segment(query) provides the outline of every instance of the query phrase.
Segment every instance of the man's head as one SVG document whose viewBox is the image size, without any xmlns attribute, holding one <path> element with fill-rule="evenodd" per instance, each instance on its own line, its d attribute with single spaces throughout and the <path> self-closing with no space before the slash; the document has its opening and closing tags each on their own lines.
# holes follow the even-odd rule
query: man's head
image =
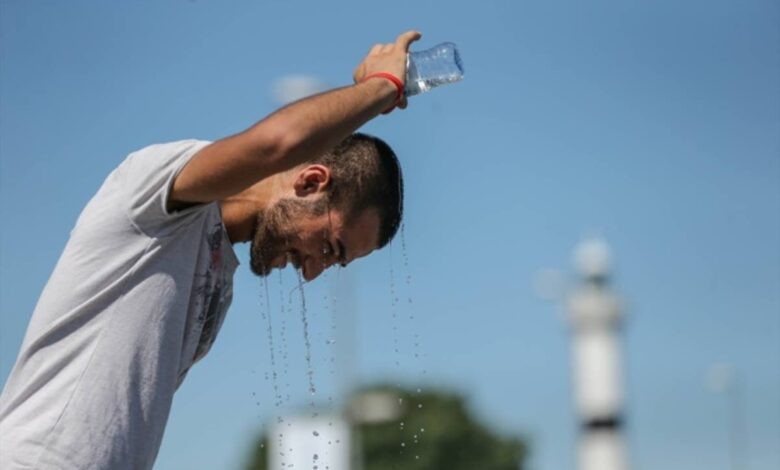
<svg viewBox="0 0 780 470">
<path fill-rule="evenodd" d="M 301 269 L 305 279 L 312 280 L 333 263 L 345 265 L 353 260 L 385 246 L 394 236 L 400 226 L 403 209 L 403 181 L 399 163 L 394 153 L 386 143 L 375 137 L 364 134 L 356 133 L 346 139 L 333 150 L 289 171 L 285 179 L 292 195 L 280 199 L 272 206 L 259 214 L 251 246 L 251 268 L 257 275 L 266 275 L 274 268 L 284 267 L 289 261 Z"/>
</svg>

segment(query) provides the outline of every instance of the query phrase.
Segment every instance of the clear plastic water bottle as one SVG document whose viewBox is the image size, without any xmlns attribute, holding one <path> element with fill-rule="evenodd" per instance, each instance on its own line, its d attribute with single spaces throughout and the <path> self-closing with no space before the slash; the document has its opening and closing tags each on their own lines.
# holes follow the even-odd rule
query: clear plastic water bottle
<svg viewBox="0 0 780 470">
<path fill-rule="evenodd" d="M 449 42 L 445 42 L 427 50 L 407 53 L 407 71 L 405 91 L 406 96 L 413 96 L 427 91 L 438 86 L 459 81 L 463 78 L 463 67 L 460 56 L 455 44 Z"/>
</svg>

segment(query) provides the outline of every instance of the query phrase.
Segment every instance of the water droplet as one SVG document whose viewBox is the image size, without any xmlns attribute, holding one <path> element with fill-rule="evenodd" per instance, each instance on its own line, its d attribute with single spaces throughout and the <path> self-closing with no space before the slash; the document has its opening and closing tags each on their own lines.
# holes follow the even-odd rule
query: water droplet
<svg viewBox="0 0 780 470">
<path fill-rule="evenodd" d="M 423 407 L 423 406 L 421 403 L 417 405 L 418 409 L 424 408 Z"/>
<path fill-rule="evenodd" d="M 296 270 L 298 285 L 298 290 L 300 293 L 300 307 L 301 319 L 303 327 L 303 332 L 305 347 L 305 356 L 307 368 L 307 373 L 309 384 L 309 390 L 312 396 L 316 394 L 316 388 L 314 382 L 314 372 L 312 362 L 311 343 L 309 333 L 308 311 L 305 297 L 303 277 L 300 269 Z"/>
<path fill-rule="evenodd" d="M 319 433 L 317 431 L 313 431 L 313 435 L 315 436 L 319 436 Z"/>
<path fill-rule="evenodd" d="M 318 454 L 314 454 L 313 457 L 314 460 L 318 460 L 319 457 Z"/>
</svg>

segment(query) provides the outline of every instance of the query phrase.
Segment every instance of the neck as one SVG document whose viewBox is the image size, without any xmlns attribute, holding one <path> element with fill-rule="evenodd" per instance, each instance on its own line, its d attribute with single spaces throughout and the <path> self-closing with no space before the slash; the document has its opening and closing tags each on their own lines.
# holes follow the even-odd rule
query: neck
<svg viewBox="0 0 780 470">
<path fill-rule="evenodd" d="M 255 231 L 258 215 L 274 204 L 279 197 L 280 191 L 280 181 L 272 177 L 260 181 L 242 192 L 219 201 L 220 210 L 223 222 L 227 230 L 231 243 L 239 243 L 251 241 Z"/>
</svg>

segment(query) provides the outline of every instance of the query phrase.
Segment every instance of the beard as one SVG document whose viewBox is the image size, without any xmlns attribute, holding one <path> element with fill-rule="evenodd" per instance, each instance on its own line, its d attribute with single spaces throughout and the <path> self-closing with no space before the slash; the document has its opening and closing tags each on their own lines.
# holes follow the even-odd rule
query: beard
<svg viewBox="0 0 780 470">
<path fill-rule="evenodd" d="M 318 216 L 323 214 L 327 208 L 327 199 L 322 197 L 314 202 L 309 202 L 288 198 L 280 200 L 270 208 L 258 214 L 250 249 L 250 268 L 257 276 L 268 276 L 273 268 L 273 262 L 281 256 L 287 256 L 288 252 L 292 251 L 294 242 L 301 238 L 296 229 L 296 221 L 309 216 Z"/>
</svg>

